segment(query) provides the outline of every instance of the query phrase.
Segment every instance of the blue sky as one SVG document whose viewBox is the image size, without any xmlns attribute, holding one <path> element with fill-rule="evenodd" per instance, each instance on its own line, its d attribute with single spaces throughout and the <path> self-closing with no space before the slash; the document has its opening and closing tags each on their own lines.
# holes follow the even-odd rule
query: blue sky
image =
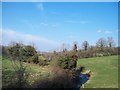
<svg viewBox="0 0 120 90">
<path fill-rule="evenodd" d="M 107 39 L 107 37 L 112 36 L 115 41 L 117 45 L 118 41 L 118 3 L 116 2 L 106 2 L 100 3 L 96 2 L 78 2 L 75 3 L 71 2 L 56 3 L 50 2 L 43 2 L 45 3 L 39 2 L 31 2 L 17 3 L 19 2 L 13 3 L 4 3 L 6 2 L 2 3 L 2 28 L 3 34 L 2 32 L 3 38 L 3 44 L 7 45 L 10 41 L 19 41 L 28 44 L 34 43 L 36 48 L 41 51 L 47 51 L 59 49 L 64 42 L 67 47 L 71 48 L 73 44 L 73 42 L 77 41 L 80 49 L 81 47 L 82 42 L 86 40 L 88 41 L 90 45 L 94 45 L 99 38 L 103 37 Z"/>
</svg>

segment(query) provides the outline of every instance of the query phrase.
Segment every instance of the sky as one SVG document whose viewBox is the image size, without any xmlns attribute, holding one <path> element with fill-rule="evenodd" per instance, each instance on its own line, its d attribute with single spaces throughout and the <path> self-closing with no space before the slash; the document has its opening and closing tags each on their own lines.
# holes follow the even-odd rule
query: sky
<svg viewBox="0 0 120 90">
<path fill-rule="evenodd" d="M 2 31 L 1 36 L 2 34 L 2 43 L 3 45 L 7 45 L 12 41 L 21 42 L 25 44 L 32 44 L 34 43 L 36 49 L 40 51 L 44 51 L 61 50 L 63 44 L 63 42 L 66 47 L 71 48 L 74 42 L 77 42 L 80 49 L 83 41 L 88 41 L 90 45 L 95 45 L 95 44 L 99 38 L 103 37 L 103 38 L 107 39 L 107 37 L 113 37 L 114 40 L 117 46 L 118 42 L 118 3 L 116 2 L 3 2 L 2 5 L 2 26 L 0 26 L 0 31 Z"/>
<path fill-rule="evenodd" d="M 2 2 L 119 2 L 119 0 L 2 0 Z"/>
</svg>

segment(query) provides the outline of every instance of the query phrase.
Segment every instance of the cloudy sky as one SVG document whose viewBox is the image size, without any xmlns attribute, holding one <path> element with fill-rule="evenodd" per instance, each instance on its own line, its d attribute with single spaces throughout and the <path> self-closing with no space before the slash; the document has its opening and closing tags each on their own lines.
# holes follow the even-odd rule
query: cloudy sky
<svg viewBox="0 0 120 90">
<path fill-rule="evenodd" d="M 112 36 L 115 41 L 117 45 L 118 41 L 118 3 L 116 2 L 105 2 L 101 3 L 89 2 L 91 3 L 85 2 L 79 2 L 75 3 L 71 2 L 63 2 L 59 3 L 47 2 L 41 3 L 43 2 L 25 2 L 17 3 L 19 2 L 5 3 L 6 2 L 2 3 L 2 27 L 0 26 L 2 33 L 0 33 L 0 35 L 2 35 L 3 40 L 2 44 L 7 45 L 12 41 L 14 41 L 21 42 L 25 44 L 29 44 L 34 43 L 36 48 L 41 51 L 48 51 L 58 49 L 64 42 L 70 49 L 73 43 L 74 42 L 78 42 L 79 47 L 80 46 L 82 42 L 86 40 L 88 41 L 90 45 L 94 45 L 99 38 L 103 37 L 107 39 L 107 37 Z"/>
</svg>

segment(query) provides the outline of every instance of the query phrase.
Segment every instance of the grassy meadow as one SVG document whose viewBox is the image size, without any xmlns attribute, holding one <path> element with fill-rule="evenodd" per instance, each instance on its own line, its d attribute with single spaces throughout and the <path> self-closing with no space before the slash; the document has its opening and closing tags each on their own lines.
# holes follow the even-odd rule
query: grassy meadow
<svg viewBox="0 0 120 90">
<path fill-rule="evenodd" d="M 80 67 L 78 66 L 85 66 L 86 68 L 91 70 L 91 74 L 92 74 L 91 78 L 85 85 L 86 88 L 117 88 L 118 86 L 118 56 L 107 56 L 105 57 L 101 57 L 91 58 L 83 59 L 79 59 L 77 64 L 79 64 L 76 66 Z"/>
<path fill-rule="evenodd" d="M 50 66 L 47 66 L 43 67 L 35 64 L 23 63 L 23 66 L 26 67 L 26 74 L 28 74 L 27 81 L 30 85 L 36 81 L 36 80 L 45 78 L 49 76 L 53 76 L 51 74 L 51 70 Z M 2 74 L 3 81 L 2 82 L 3 86 L 8 86 L 6 85 L 12 83 L 10 82 L 14 82 L 14 80 L 18 79 L 16 78 L 15 77 L 15 73 L 12 63 L 9 59 L 5 58 L 3 58 L 2 61 L 2 70 L 3 76 Z"/>
<path fill-rule="evenodd" d="M 118 86 L 118 56 L 108 56 L 104 57 L 88 58 L 83 59 L 79 59 L 77 63 L 77 67 L 81 66 L 85 66 L 86 68 L 91 70 L 91 79 L 85 84 L 85 88 L 117 88 Z M 24 67 L 26 67 L 26 70 L 29 75 L 29 76 L 27 80 L 28 83 L 31 84 L 36 80 L 39 79 L 46 78 L 50 76 L 52 76 L 51 67 L 50 65 L 46 66 L 41 66 L 34 64 L 24 63 Z M 12 81 L 16 79 L 13 79 L 15 74 L 14 70 L 12 66 L 12 62 L 8 59 L 7 58 L 3 58 L 3 60 L 0 56 L 1 61 L 2 59 L 2 63 L 3 77 L 2 75 L 3 81 L 3 86 L 5 86 L 10 83 L 15 81 Z"/>
</svg>

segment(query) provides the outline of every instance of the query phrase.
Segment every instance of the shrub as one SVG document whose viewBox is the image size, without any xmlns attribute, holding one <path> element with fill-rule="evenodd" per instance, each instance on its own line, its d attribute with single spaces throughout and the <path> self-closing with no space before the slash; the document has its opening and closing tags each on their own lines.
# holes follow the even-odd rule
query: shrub
<svg viewBox="0 0 120 90">
<path fill-rule="evenodd" d="M 39 56 L 39 60 L 38 58 L 39 62 L 39 65 L 42 66 L 48 65 L 48 62 L 44 56 Z"/>
<path fill-rule="evenodd" d="M 77 70 L 73 69 L 75 70 L 71 69 L 73 70 L 58 68 L 60 67 L 54 67 L 53 71 L 52 69 L 53 74 L 54 72 L 53 77 L 45 78 L 47 79 L 37 80 L 32 86 L 35 88 L 47 88 L 51 89 L 54 88 L 58 88 L 62 90 L 62 89 L 69 88 L 70 89 L 71 88 L 75 88 L 76 82 L 77 84 L 78 75 Z"/>
<path fill-rule="evenodd" d="M 69 63 L 69 64 L 68 68 L 71 69 L 76 68 L 77 64 L 78 63 L 74 60 L 71 60 Z"/>
<path fill-rule="evenodd" d="M 46 60 L 46 58 L 42 56 L 39 56 L 39 60 L 43 60 L 42 61 Z"/>
<path fill-rule="evenodd" d="M 45 61 L 40 60 L 39 62 L 39 66 L 43 66 L 48 65 L 47 61 L 43 60 Z"/>
<path fill-rule="evenodd" d="M 32 55 L 32 59 L 33 63 L 37 64 L 38 63 L 39 63 L 38 59 L 38 55 L 36 53 L 33 57 Z"/>
<path fill-rule="evenodd" d="M 64 69 L 68 69 L 69 68 L 69 64 L 71 60 L 71 58 L 67 56 L 68 57 L 61 57 L 58 62 L 59 66 Z"/>
</svg>

